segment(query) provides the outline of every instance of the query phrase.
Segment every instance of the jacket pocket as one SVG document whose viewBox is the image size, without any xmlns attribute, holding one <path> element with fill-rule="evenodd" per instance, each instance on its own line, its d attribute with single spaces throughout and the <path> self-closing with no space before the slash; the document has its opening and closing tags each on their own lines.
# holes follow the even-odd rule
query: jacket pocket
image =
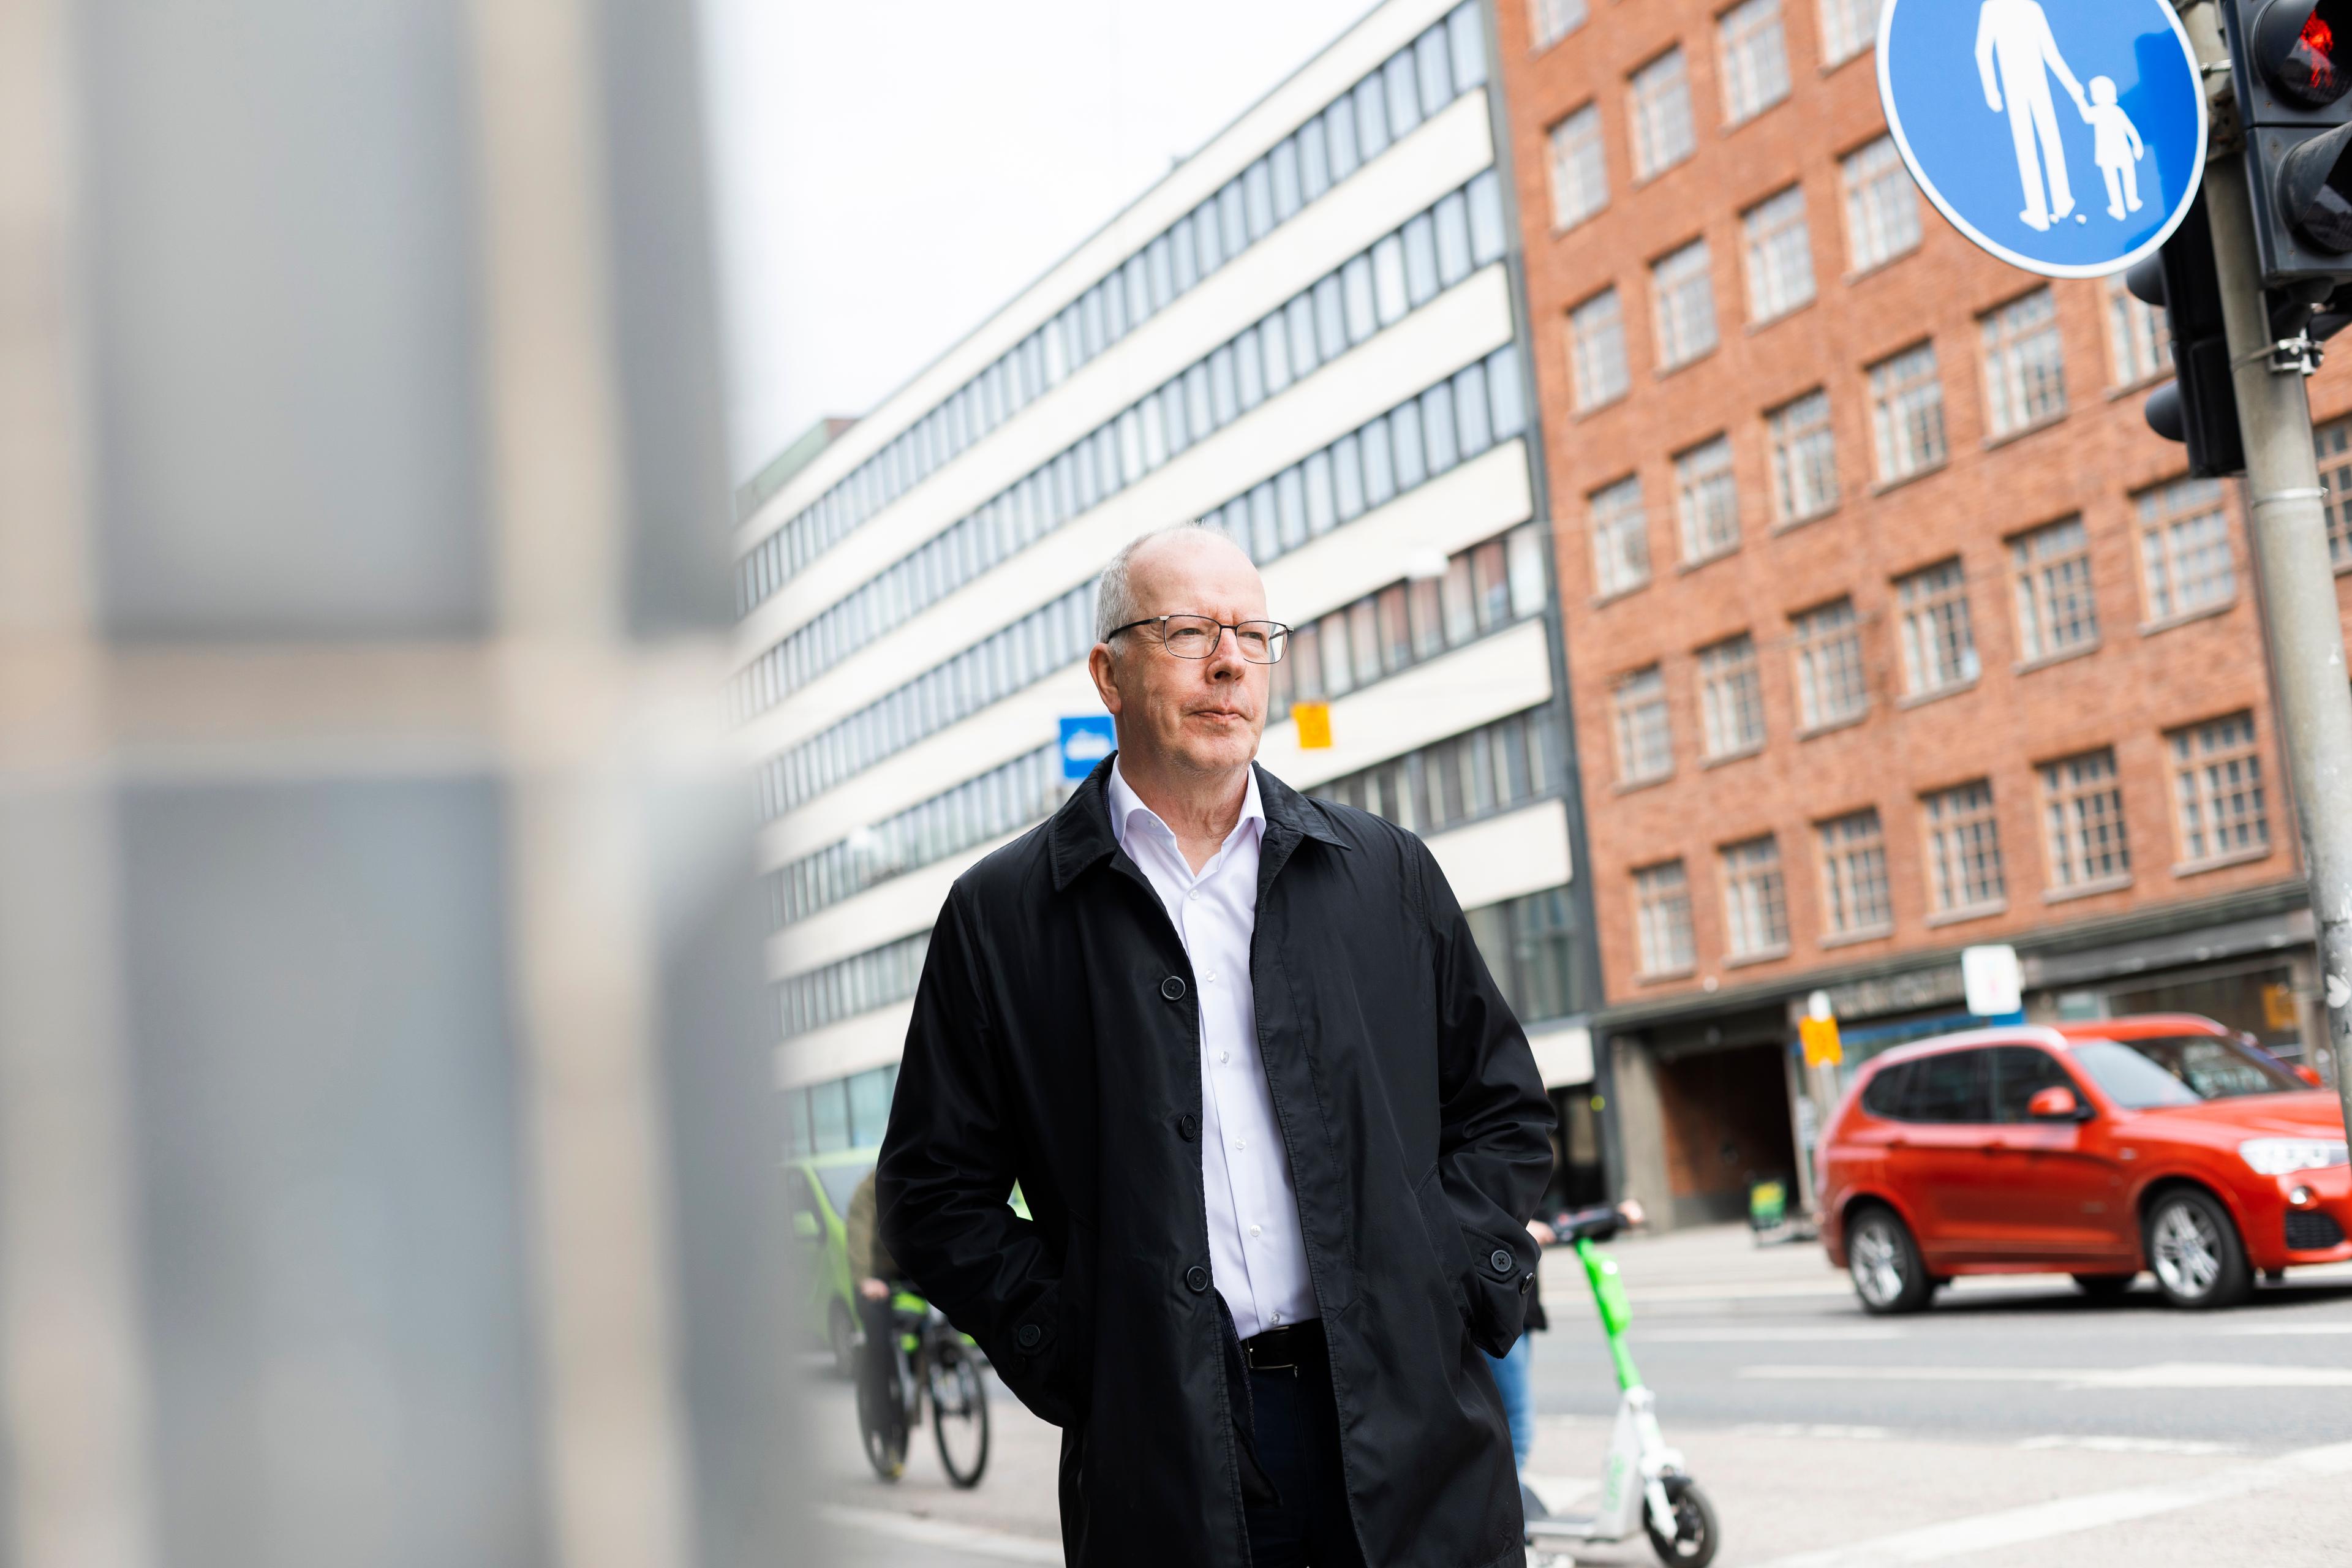
<svg viewBox="0 0 2352 1568">
<path fill-rule="evenodd" d="M 1433 1165 L 1414 1187 L 1415 1201 L 1430 1253 L 1466 1331 L 1474 1327 L 1472 1307 L 1464 1282 L 1468 1259 L 1463 1233 L 1444 1193 L 1437 1166 Z"/>
</svg>

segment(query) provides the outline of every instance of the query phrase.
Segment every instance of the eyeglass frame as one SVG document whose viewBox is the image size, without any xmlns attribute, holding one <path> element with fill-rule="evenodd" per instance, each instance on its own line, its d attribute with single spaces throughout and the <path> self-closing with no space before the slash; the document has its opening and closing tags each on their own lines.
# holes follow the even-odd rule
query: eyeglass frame
<svg viewBox="0 0 2352 1568">
<path fill-rule="evenodd" d="M 1295 628 L 1286 623 L 1255 619 L 1234 623 L 1223 623 L 1200 612 L 1171 612 L 1159 616 L 1139 619 L 1111 629 L 1102 639 L 1106 642 L 1126 631 L 1147 626 L 1158 626 L 1160 647 L 1172 657 L 1201 660 L 1213 658 L 1223 640 L 1223 633 L 1234 633 L 1237 652 L 1244 662 L 1270 667 L 1281 661 Z M 1181 655 L 1167 646 L 1165 622 L 1175 618 L 1197 619 L 1209 622 L 1218 628 L 1218 636 L 1209 651 L 1199 656 Z M 1269 642 L 1280 639 L 1281 649 L 1266 661 L 1251 660 L 1241 647 L 1240 630 L 1242 626 L 1261 625 L 1276 628 Z"/>
</svg>

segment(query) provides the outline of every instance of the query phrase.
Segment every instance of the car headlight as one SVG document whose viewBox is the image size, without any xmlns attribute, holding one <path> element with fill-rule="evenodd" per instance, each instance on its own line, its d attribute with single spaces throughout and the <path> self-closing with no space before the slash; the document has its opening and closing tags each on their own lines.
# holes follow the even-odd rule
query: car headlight
<svg viewBox="0 0 2352 1568">
<path fill-rule="evenodd" d="M 2238 1148 L 2242 1157 L 2256 1173 L 2273 1176 L 2347 1164 L 2347 1142 L 2281 1138 L 2259 1138 L 2242 1142 Z"/>
</svg>

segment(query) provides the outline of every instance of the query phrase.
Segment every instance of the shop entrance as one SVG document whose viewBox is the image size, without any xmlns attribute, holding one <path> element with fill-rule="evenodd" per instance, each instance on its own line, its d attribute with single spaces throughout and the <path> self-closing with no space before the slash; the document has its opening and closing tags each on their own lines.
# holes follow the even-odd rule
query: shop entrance
<svg viewBox="0 0 2352 1568">
<path fill-rule="evenodd" d="M 1665 1173 L 1678 1223 L 1734 1220 L 1747 1216 L 1750 1184 L 1774 1179 L 1794 1193 L 1797 1163 L 1783 1043 L 1764 1043 L 1695 1053 L 1658 1061 L 1655 1079 L 1664 1132 Z"/>
</svg>

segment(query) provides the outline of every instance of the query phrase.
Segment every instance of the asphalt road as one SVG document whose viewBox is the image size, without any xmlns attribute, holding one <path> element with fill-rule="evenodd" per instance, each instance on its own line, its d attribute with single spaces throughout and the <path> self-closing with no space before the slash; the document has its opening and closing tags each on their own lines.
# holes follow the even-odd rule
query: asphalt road
<svg viewBox="0 0 2352 1568">
<path fill-rule="evenodd" d="M 1725 1526 L 1724 1568 L 1872 1568 L 1937 1562 L 1976 1568 L 2204 1568 L 2238 1562 L 2285 1568 L 2352 1561 L 2352 1268 L 2295 1275 L 2231 1313 L 2192 1315 L 2166 1310 L 2146 1285 L 2119 1302 L 2092 1303 L 2061 1277 L 1961 1280 L 1913 1319 L 1870 1319 L 1812 1246 L 1757 1248 L 1729 1228 L 1614 1245 L 1634 1304 L 1632 1343 L 1667 1432 L 1714 1500 Z M 812 1429 L 830 1459 L 821 1515 L 837 1563 L 951 1568 L 1056 1561 L 1055 1436 L 998 1388 L 992 1470 L 975 1492 L 955 1491 L 926 1451 L 895 1487 L 862 1470 L 846 1389 L 823 1382 L 810 1388 Z M 1546 1258 L 1544 1294 L 1555 1328 L 1534 1342 L 1540 1430 L 1530 1480 L 1558 1508 L 1591 1490 L 1616 1403 L 1607 1356 L 1573 1257 L 1557 1249 Z M 1646 1545 L 1591 1548 L 1584 1562 L 1648 1563 Z"/>
</svg>

